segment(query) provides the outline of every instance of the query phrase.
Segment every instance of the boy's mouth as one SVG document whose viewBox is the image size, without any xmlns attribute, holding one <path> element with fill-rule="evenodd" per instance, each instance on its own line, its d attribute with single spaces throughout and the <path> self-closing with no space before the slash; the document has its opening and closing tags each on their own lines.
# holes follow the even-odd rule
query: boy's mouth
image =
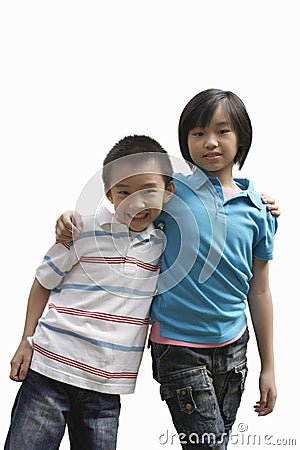
<svg viewBox="0 0 300 450">
<path fill-rule="evenodd" d="M 146 219 L 149 215 L 149 213 L 147 212 L 141 212 L 135 215 L 128 214 L 128 216 L 131 222 L 132 221 L 142 221 Z"/>
</svg>

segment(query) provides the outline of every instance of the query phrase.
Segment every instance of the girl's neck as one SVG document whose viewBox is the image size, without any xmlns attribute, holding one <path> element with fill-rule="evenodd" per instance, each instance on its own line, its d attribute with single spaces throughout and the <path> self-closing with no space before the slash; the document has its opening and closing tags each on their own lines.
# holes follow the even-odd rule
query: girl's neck
<svg viewBox="0 0 300 450">
<path fill-rule="evenodd" d="M 223 188 L 232 189 L 236 189 L 237 187 L 237 186 L 233 179 L 232 174 L 233 173 L 229 173 L 213 172 L 207 172 L 207 174 L 211 177 L 217 177 L 219 180 Z"/>
</svg>

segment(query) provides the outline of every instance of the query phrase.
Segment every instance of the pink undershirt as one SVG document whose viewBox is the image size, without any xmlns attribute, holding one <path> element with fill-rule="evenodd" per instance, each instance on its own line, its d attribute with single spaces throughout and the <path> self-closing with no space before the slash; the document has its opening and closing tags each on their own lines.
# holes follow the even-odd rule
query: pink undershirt
<svg viewBox="0 0 300 450">
<path fill-rule="evenodd" d="M 232 343 L 239 339 L 243 334 L 247 327 L 247 323 L 243 328 L 239 333 L 239 334 L 232 339 L 224 342 L 220 344 L 204 344 L 192 342 L 177 340 L 160 336 L 160 323 L 155 321 L 152 325 L 150 333 L 150 340 L 156 343 L 169 345 L 186 346 L 196 348 L 205 348 L 222 347 Z M 223 188 L 223 194 L 225 200 L 239 192 L 239 190 L 232 188 Z"/>
</svg>

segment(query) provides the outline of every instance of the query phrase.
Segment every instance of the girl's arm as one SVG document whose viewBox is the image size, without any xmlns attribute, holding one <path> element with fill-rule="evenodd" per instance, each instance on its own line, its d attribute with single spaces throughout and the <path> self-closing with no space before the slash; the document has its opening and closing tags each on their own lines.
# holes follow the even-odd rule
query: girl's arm
<svg viewBox="0 0 300 450">
<path fill-rule="evenodd" d="M 44 288 L 37 279 L 35 279 L 32 286 L 29 296 L 24 329 L 22 338 L 19 346 L 11 361 L 11 367 L 10 378 L 15 381 L 22 381 L 26 378 L 32 355 L 32 348 L 28 342 L 27 338 L 33 335 L 39 319 L 43 312 L 48 301 L 51 290 Z"/>
<path fill-rule="evenodd" d="M 250 282 L 250 288 L 248 296 L 248 302 L 252 321 L 256 337 L 261 363 L 261 368 L 259 384 L 260 394 L 260 399 L 254 407 L 259 416 L 264 416 L 272 412 L 274 408 L 277 394 L 276 390 L 274 368 L 273 333 L 273 313 L 272 298 L 269 285 L 269 266 L 268 262 L 254 257 L 253 262 L 253 277 Z"/>
</svg>

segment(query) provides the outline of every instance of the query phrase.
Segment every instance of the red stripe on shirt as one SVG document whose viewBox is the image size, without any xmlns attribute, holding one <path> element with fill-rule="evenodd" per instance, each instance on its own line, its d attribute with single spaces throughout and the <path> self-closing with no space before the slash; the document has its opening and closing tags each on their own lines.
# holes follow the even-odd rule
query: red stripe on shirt
<svg viewBox="0 0 300 450">
<path fill-rule="evenodd" d="M 58 362 L 78 369 L 95 375 L 104 378 L 120 378 L 135 379 L 137 376 L 137 372 L 111 372 L 100 369 L 75 360 L 71 359 L 50 351 L 34 343 L 33 346 L 34 350 L 46 357 L 50 359 L 54 360 Z"/>
<path fill-rule="evenodd" d="M 150 319 L 148 316 L 144 319 L 142 318 L 125 316 L 110 314 L 100 312 L 96 312 L 61 306 L 50 303 L 49 305 L 49 309 L 55 309 L 58 313 L 71 315 L 78 316 L 88 317 L 96 319 L 105 321 L 122 323 L 135 325 L 144 326 L 149 324 Z"/>
<path fill-rule="evenodd" d="M 155 272 L 159 270 L 160 268 L 160 263 L 156 265 L 144 262 L 132 257 L 97 257 L 87 256 L 83 256 L 80 258 L 80 262 L 92 263 L 97 264 L 134 264 L 141 268 L 145 269 L 146 270 Z"/>
</svg>

